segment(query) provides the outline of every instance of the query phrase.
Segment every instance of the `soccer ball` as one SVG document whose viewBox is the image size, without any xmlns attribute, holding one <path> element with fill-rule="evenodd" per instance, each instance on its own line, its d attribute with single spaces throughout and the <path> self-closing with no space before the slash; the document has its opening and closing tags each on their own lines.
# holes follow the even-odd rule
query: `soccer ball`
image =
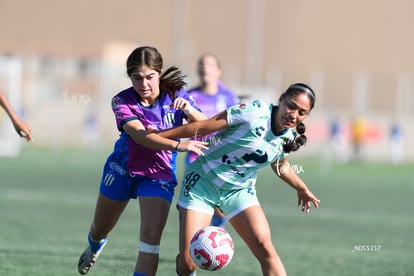
<svg viewBox="0 0 414 276">
<path fill-rule="evenodd" d="M 222 228 L 214 226 L 206 226 L 198 230 L 194 235 L 190 243 L 190 255 L 197 266 L 202 269 L 210 271 L 216 271 L 228 265 L 234 254 L 234 247 L 232 239 L 228 232 Z"/>
</svg>

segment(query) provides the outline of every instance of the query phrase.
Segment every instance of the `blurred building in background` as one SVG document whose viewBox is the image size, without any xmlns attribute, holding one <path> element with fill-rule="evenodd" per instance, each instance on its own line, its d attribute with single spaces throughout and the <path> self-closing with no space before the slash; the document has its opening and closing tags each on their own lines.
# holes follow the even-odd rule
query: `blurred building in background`
<svg viewBox="0 0 414 276">
<path fill-rule="evenodd" d="M 414 8 L 414 2 L 406 0 L 329 1 L 321 0 L 308 1 L 256 0 L 155 0 L 151 1 L 131 0 L 112 2 L 74 0 L 70 1 L 41 0 L 37 1 L 1 0 L 0 5 L 0 72 L 6 72 L 11 60 L 21 65 L 19 76 L 13 75 L 13 82 L 19 82 L 21 109 L 27 121 L 31 123 L 36 144 L 57 147 L 87 145 L 110 146 L 118 134 L 110 105 L 111 96 L 130 85 L 125 72 L 125 59 L 136 46 L 149 45 L 157 47 L 163 55 L 166 68 L 171 65 L 179 66 L 188 76 L 189 87 L 197 81 L 195 63 L 202 52 L 212 52 L 219 56 L 223 67 L 223 81 L 241 97 L 258 98 L 276 103 L 280 94 L 293 82 L 309 83 L 317 93 L 317 103 L 312 115 L 307 122 L 310 145 L 304 149 L 304 153 L 315 154 L 322 152 L 330 138 L 330 125 L 334 117 L 341 125 L 341 133 L 346 141 L 351 142 L 351 121 L 357 117 L 363 117 L 366 123 L 361 153 L 367 159 L 390 158 L 389 132 L 392 125 L 398 122 L 406 141 L 414 137 L 414 61 L 414 37 L 410 35 L 414 20 L 410 13 Z M 405 143 L 404 158 L 414 159 L 414 146 Z M 5 91 L 10 82 L 1 77 L 0 85 Z"/>
</svg>

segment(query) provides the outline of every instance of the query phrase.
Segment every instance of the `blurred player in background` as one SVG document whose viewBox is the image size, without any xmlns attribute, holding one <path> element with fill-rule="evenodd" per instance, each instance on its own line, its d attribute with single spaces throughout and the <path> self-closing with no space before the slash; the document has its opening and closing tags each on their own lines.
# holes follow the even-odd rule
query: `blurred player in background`
<svg viewBox="0 0 414 276">
<path fill-rule="evenodd" d="M 391 124 L 389 140 L 390 144 L 390 151 L 391 155 L 390 158 L 392 163 L 396 165 L 402 162 L 404 153 L 404 138 L 403 131 L 401 125 L 397 122 L 395 122 Z"/>
<path fill-rule="evenodd" d="M 329 140 L 329 145 L 328 149 L 330 149 L 332 155 L 327 158 L 322 159 L 333 159 L 331 161 L 338 162 L 336 163 L 342 164 L 347 162 L 349 158 L 349 150 L 347 147 L 347 143 L 344 131 L 344 126 L 340 119 L 333 117 L 330 123 Z"/>
<path fill-rule="evenodd" d="M 140 214 L 139 249 L 134 276 L 152 276 L 156 274 L 159 258 L 159 250 L 162 233 L 166 223 L 177 182 L 176 171 L 176 156 L 178 151 L 193 151 L 198 154 L 202 154 L 201 149 L 206 149 L 203 142 L 189 140 L 182 141 L 163 138 L 145 129 L 153 129 L 160 130 L 181 125 L 184 120 L 191 121 L 203 120 L 207 117 L 200 112 L 199 108 L 183 89 L 185 85 L 184 78 L 178 68 L 172 67 L 163 72 L 163 59 L 158 50 L 152 47 L 141 47 L 134 50 L 127 59 L 126 65 L 127 73 L 132 83 L 132 87 L 125 89 L 112 98 L 112 106 L 120 136 L 114 146 L 114 151 L 108 158 L 105 164 L 94 216 L 88 236 L 88 246 L 79 259 L 78 268 L 79 274 L 86 274 L 94 265 L 103 248 L 107 242 L 108 237 L 131 198 L 138 198 Z"/>
<path fill-rule="evenodd" d="M 15 111 L 8 100 L 3 91 L 0 90 L 0 105 L 6 112 L 11 120 L 12 123 L 15 129 L 19 136 L 25 138 L 26 142 L 30 142 L 32 141 L 31 130 L 30 126 L 24 121 L 23 121 Z"/>
<path fill-rule="evenodd" d="M 210 53 L 204 53 L 199 59 L 197 65 L 197 71 L 200 82 L 198 86 L 188 90 L 188 92 L 199 106 L 204 114 L 209 118 L 224 110 L 229 107 L 234 105 L 239 102 L 239 100 L 235 93 L 225 87 L 220 79 L 222 74 L 220 62 L 217 57 Z M 194 161 L 198 155 L 191 152 L 188 152 L 186 161 L 187 165 Z M 209 137 L 213 137 L 213 135 L 209 135 L 204 137 L 195 137 L 201 140 L 208 140 Z"/>
<path fill-rule="evenodd" d="M 213 133 L 217 131 L 222 143 L 210 145 L 208 152 L 189 165 L 185 173 L 178 202 L 180 221 L 180 245 L 177 260 L 177 274 L 183 276 L 195 275 L 196 266 L 191 258 L 189 249 L 191 240 L 195 232 L 202 227 L 208 225 L 216 207 L 229 217 L 229 222 L 248 246 L 261 265 L 262 275 L 287 275 L 284 266 L 273 244 L 269 224 L 257 197 L 255 186 L 258 171 L 270 165 L 277 176 L 297 191 L 298 204 L 303 212 L 309 213 L 312 204 L 318 209 L 319 201 L 294 171 L 288 162 L 289 153 L 297 150 L 306 143 L 305 128 L 303 122 L 314 107 L 315 95 L 310 87 L 301 83 L 291 85 L 280 97 L 279 105 L 267 104 L 259 100 L 249 103 L 243 103 L 231 107 L 207 120 L 196 122 L 158 133 L 164 137 L 191 137 L 196 132 L 203 134 Z"/>
<path fill-rule="evenodd" d="M 200 107 L 203 113 L 209 118 L 215 115 L 229 107 L 234 105 L 239 102 L 239 98 L 232 91 L 225 87 L 221 81 L 222 72 L 221 65 L 217 57 L 211 53 L 205 53 L 199 57 L 197 65 L 197 71 L 199 78 L 199 84 L 195 87 L 189 90 L 188 93 L 190 94 Z M 223 226 L 227 221 L 218 209 L 212 219 L 211 224 L 217 226 Z M 195 137 L 194 139 L 206 141 L 210 143 L 218 143 L 221 141 L 214 140 L 214 133 L 203 137 Z M 188 151 L 186 161 L 186 165 L 188 165 L 194 161 L 199 155 Z"/>
<path fill-rule="evenodd" d="M 363 145 L 366 133 L 366 123 L 363 117 L 359 116 L 358 117 L 354 117 L 351 122 L 351 138 L 353 149 L 353 156 L 356 161 L 361 161 L 363 157 Z"/>
</svg>

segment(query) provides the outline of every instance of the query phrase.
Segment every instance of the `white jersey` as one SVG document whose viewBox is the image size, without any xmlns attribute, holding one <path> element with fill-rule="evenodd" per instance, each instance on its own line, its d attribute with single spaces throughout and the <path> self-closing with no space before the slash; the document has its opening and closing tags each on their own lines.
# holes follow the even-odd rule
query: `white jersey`
<svg viewBox="0 0 414 276">
<path fill-rule="evenodd" d="M 249 103 L 242 103 L 231 107 L 227 109 L 227 116 L 228 128 L 223 131 L 218 133 L 213 139 L 209 139 L 210 143 L 209 148 L 205 156 L 201 156 L 188 167 L 187 171 L 197 171 L 201 177 L 208 178 L 210 183 L 213 183 L 219 187 L 227 190 L 245 188 L 255 184 L 258 171 L 278 159 L 281 160 L 288 154 L 283 151 L 283 146 L 286 142 L 295 138 L 296 132 L 292 129 L 286 129 L 279 133 L 276 133 L 275 122 L 275 115 L 278 107 L 273 105 L 269 105 L 259 100 Z"/>
</svg>

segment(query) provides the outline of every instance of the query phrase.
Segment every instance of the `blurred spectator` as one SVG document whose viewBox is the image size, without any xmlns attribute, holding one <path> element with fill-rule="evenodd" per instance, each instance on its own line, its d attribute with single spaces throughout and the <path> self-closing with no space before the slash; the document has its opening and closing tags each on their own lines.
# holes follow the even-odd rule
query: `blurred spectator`
<svg viewBox="0 0 414 276">
<path fill-rule="evenodd" d="M 354 117 L 351 123 L 351 137 L 353 148 L 353 156 L 355 160 L 360 160 L 362 159 L 363 143 L 366 131 L 366 125 L 365 120 L 361 117 Z"/>
<path fill-rule="evenodd" d="M 344 163 L 348 161 L 349 157 L 349 149 L 348 149 L 345 135 L 343 127 L 343 125 L 339 119 L 335 118 L 330 122 L 330 130 L 329 134 L 331 157 L 334 161 L 341 163 Z"/>
<path fill-rule="evenodd" d="M 392 164 L 398 164 L 402 161 L 403 157 L 404 149 L 404 141 L 403 132 L 401 126 L 396 122 L 395 122 L 391 125 L 390 132 L 390 152 L 391 156 L 390 156 Z"/>
<path fill-rule="evenodd" d="M 197 66 L 197 70 L 199 78 L 199 84 L 195 87 L 188 90 L 188 92 L 199 106 L 204 114 L 209 118 L 231 106 L 239 102 L 239 100 L 235 93 L 224 86 L 220 79 L 222 74 L 220 62 L 216 56 L 211 53 L 205 53 L 199 57 Z M 197 154 L 189 153 L 187 155 L 186 163 L 187 165 L 192 162 L 197 158 Z M 197 137 L 197 139 L 203 139 L 212 143 L 217 142 L 213 140 L 214 134 L 207 137 Z"/>
<path fill-rule="evenodd" d="M 97 111 L 93 108 L 92 108 L 87 111 L 87 113 L 83 123 L 82 138 L 84 142 L 90 149 L 95 150 L 98 148 L 99 139 L 99 135 L 98 116 Z"/>
</svg>

